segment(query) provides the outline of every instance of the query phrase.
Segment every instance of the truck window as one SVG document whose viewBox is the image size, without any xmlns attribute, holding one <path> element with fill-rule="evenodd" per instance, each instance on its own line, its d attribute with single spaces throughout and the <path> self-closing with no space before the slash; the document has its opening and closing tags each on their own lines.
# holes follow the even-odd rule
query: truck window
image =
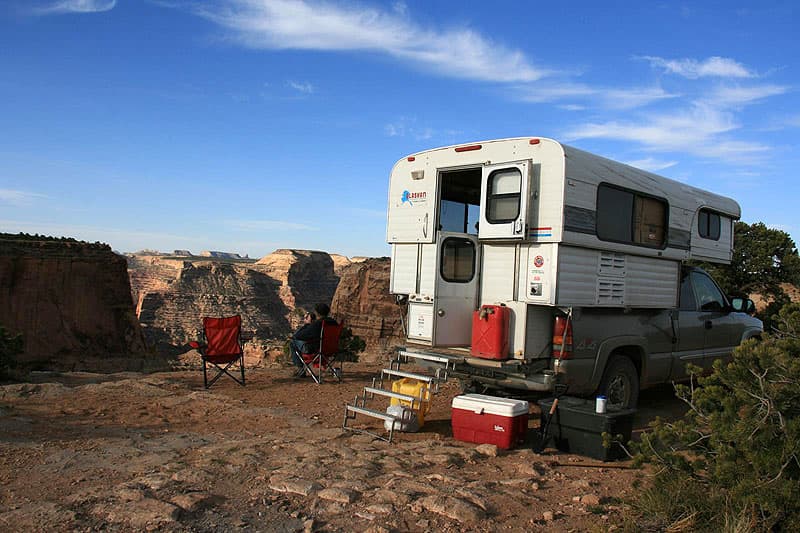
<svg viewBox="0 0 800 533">
<path fill-rule="evenodd" d="M 706 209 L 701 209 L 698 216 L 698 231 L 700 236 L 707 239 L 719 240 L 720 236 L 720 216 L 719 214 Z"/>
<path fill-rule="evenodd" d="M 667 211 L 667 205 L 665 200 L 626 190 L 605 184 L 598 185 L 596 217 L 596 235 L 602 240 L 624 243 L 657 248 L 663 248 L 666 241 Z"/>
<path fill-rule="evenodd" d="M 679 305 L 679 309 L 685 311 L 697 311 L 697 304 L 691 282 L 690 277 L 688 273 L 682 277 L 680 288 Z"/>
<path fill-rule="evenodd" d="M 487 197 L 486 218 L 488 222 L 494 224 L 507 223 L 515 221 L 519 215 L 520 211 L 521 189 L 522 185 L 521 181 L 522 177 L 520 171 L 515 168 L 497 170 L 489 175 L 487 186 L 488 190 Z"/>
<path fill-rule="evenodd" d="M 706 275 L 699 272 L 690 272 L 691 280 L 693 289 L 696 295 L 701 310 L 708 311 L 722 310 L 725 306 L 726 301 L 723 295 L 712 279 Z"/>
<path fill-rule="evenodd" d="M 449 237 L 444 240 L 442 244 L 441 259 L 441 275 L 444 280 L 448 282 L 461 283 L 468 283 L 473 279 L 475 272 L 475 247 L 473 242 L 467 239 Z"/>
</svg>

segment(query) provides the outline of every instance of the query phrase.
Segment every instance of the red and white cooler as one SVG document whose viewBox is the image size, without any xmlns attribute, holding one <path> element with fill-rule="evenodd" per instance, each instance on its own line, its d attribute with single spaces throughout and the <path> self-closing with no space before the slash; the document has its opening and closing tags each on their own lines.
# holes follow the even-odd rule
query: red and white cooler
<svg viewBox="0 0 800 533">
<path fill-rule="evenodd" d="M 528 427 L 529 405 L 527 401 L 495 397 L 481 394 L 467 394 L 455 397 L 452 402 L 452 422 L 453 436 L 457 440 L 482 444 L 494 444 L 503 449 L 509 449 L 524 441 Z"/>
</svg>

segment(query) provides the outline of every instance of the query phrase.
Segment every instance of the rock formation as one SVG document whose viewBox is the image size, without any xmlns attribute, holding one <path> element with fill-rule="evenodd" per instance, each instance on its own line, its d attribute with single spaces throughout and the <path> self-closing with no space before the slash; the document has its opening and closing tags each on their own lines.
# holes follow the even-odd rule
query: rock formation
<svg viewBox="0 0 800 533">
<path fill-rule="evenodd" d="M 339 282 L 339 277 L 335 271 L 335 263 L 331 256 L 325 252 L 317 251 L 279 249 L 259 260 L 253 268 L 265 273 L 280 283 L 279 296 L 289 310 L 301 309 L 307 311 L 313 309 L 314 305 L 320 302 L 330 303 Z M 302 313 L 287 316 L 293 329 L 297 325 Z M 336 261 L 341 264 L 342 260 Z"/>
<path fill-rule="evenodd" d="M 145 348 L 141 331 L 134 312 L 125 259 L 111 251 L 110 247 L 101 243 L 91 244 L 65 239 L 0 234 L 0 322 L 10 333 L 22 333 L 25 350 L 17 359 L 27 367 L 61 370 L 79 369 L 96 371 L 128 369 L 139 369 L 143 366 Z"/>
<path fill-rule="evenodd" d="M 395 346 L 405 343 L 404 325 L 403 321 L 407 310 L 405 305 L 401 306 L 396 303 L 394 298 L 389 292 L 390 258 L 374 258 L 352 263 L 341 271 L 341 279 L 332 302 L 332 313 L 337 319 L 344 320 L 346 325 L 352 329 L 353 333 L 366 341 L 367 348 L 363 357 L 367 359 L 384 357 L 392 353 Z"/>
<path fill-rule="evenodd" d="M 144 329 L 148 342 L 161 352 L 178 353 L 189 340 L 197 340 L 201 316 L 225 316 L 240 314 L 243 319 L 243 330 L 254 338 L 245 349 L 254 361 L 254 346 L 262 346 L 264 352 L 270 350 L 271 340 L 285 338 L 300 322 L 303 313 L 295 313 L 296 308 L 310 310 L 317 302 L 330 302 L 338 284 L 338 277 L 334 270 L 334 262 L 327 253 L 301 250 L 278 250 L 255 263 L 193 258 L 174 259 L 155 256 L 128 256 L 132 291 L 136 303 L 136 312 Z"/>
</svg>

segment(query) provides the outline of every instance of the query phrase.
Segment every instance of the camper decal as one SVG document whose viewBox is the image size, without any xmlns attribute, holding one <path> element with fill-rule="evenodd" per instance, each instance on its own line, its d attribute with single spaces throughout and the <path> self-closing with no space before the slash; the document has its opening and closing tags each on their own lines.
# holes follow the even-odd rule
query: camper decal
<svg viewBox="0 0 800 533">
<path fill-rule="evenodd" d="M 538 228 L 529 228 L 529 238 L 546 237 L 552 237 L 552 227 L 542 227 Z"/>
<path fill-rule="evenodd" d="M 541 268 L 544 264 L 544 259 L 541 255 L 537 255 L 534 260 L 534 264 L 537 268 Z"/>
<path fill-rule="evenodd" d="M 427 191 L 415 192 L 411 192 L 407 190 L 403 190 L 401 197 L 401 205 L 407 202 L 410 206 L 414 206 L 413 202 L 416 201 L 423 204 L 426 200 Z"/>
</svg>

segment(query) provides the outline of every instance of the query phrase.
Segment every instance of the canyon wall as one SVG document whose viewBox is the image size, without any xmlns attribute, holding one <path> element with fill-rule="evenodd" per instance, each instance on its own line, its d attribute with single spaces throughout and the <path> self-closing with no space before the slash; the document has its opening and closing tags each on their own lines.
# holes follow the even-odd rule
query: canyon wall
<svg viewBox="0 0 800 533">
<path fill-rule="evenodd" d="M 352 328 L 353 334 L 359 336 L 366 341 L 367 347 L 361 358 L 365 360 L 377 360 L 392 356 L 395 347 L 405 343 L 405 331 L 403 321 L 407 311 L 407 305 L 398 305 L 389 291 L 390 258 L 373 258 L 352 263 L 341 270 L 341 279 L 332 302 L 332 313 L 337 319 L 345 321 L 346 326 Z"/>
<path fill-rule="evenodd" d="M 9 332 L 23 334 L 24 350 L 16 359 L 26 367 L 54 370 L 89 370 L 94 371 L 138 369 L 144 365 L 145 349 L 142 332 L 134 312 L 125 259 L 111 251 L 107 245 L 29 236 L 0 234 L 0 322 Z"/>
<path fill-rule="evenodd" d="M 149 344 L 162 354 L 177 354 L 184 351 L 187 341 L 200 339 L 201 321 L 202 316 L 228 316 L 237 314 L 242 316 L 244 333 L 252 339 L 245 348 L 248 364 L 258 364 L 262 358 L 279 351 L 283 340 L 300 324 L 304 310 L 310 310 L 318 302 L 330 302 L 338 284 L 337 268 L 350 261 L 340 257 L 335 261 L 328 253 L 303 250 L 278 250 L 258 261 L 221 261 L 197 257 L 183 258 L 132 254 L 128 256 L 128 265 L 136 312 Z"/>
</svg>

